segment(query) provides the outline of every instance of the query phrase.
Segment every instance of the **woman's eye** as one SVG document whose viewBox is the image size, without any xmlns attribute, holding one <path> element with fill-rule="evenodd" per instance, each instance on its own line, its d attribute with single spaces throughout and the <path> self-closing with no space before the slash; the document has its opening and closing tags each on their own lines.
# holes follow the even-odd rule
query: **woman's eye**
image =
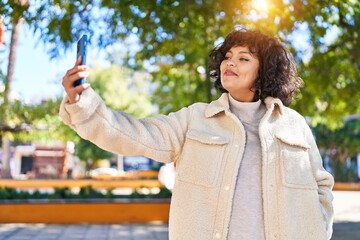
<svg viewBox="0 0 360 240">
<path fill-rule="evenodd" d="M 229 56 L 225 56 L 224 59 L 225 60 L 227 60 L 231 58 Z"/>
<path fill-rule="evenodd" d="M 245 58 L 240 58 L 240 61 L 249 61 L 249 59 Z"/>
</svg>

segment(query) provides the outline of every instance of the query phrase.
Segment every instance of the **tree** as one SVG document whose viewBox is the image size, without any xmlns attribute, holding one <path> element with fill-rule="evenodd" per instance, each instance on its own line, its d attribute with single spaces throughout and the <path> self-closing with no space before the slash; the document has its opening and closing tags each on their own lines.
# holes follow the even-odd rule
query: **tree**
<svg viewBox="0 0 360 240">
<path fill-rule="evenodd" d="M 5 84 L 4 96 L 4 100 L 6 103 L 9 99 L 10 89 L 11 84 L 13 80 L 14 69 L 16 53 L 17 46 L 18 44 L 19 32 L 23 21 L 22 12 L 26 11 L 29 5 L 29 1 L 27 0 L 15 0 L 13 3 L 14 11 L 12 12 L 11 21 L 12 28 L 11 29 L 11 33 L 10 48 L 9 55 L 7 72 Z"/>
<path fill-rule="evenodd" d="M 359 6 L 356 1 L 329 1 L 301 0 L 285 1 L 279 0 L 207 1 L 195 0 L 185 1 L 169 0 L 143 1 L 137 0 L 120 2 L 107 0 L 91 1 L 74 1 L 43 0 L 34 2 L 22 14 L 25 20 L 39 35 L 41 40 L 47 43 L 52 57 L 58 56 L 62 49 L 68 49 L 85 31 L 91 35 L 91 43 L 104 49 L 131 36 L 136 36 L 139 46 L 135 54 L 129 52 L 127 64 L 136 69 L 152 65 L 153 80 L 157 89 L 155 99 L 161 112 L 170 112 L 196 101 L 209 101 L 217 97 L 207 72 L 207 54 L 234 26 L 255 27 L 263 31 L 277 36 L 288 44 L 293 50 L 305 82 L 305 87 L 297 102 L 292 106 L 303 114 L 313 117 L 313 124 L 327 123 L 334 127 L 341 126 L 341 116 L 359 111 L 358 105 L 356 101 L 359 97 L 358 88 L 360 84 L 357 78 L 359 69 L 356 59 L 360 48 L 357 38 L 359 27 Z M 299 49 L 291 36 L 303 26 L 307 26 L 301 37 L 308 45 L 303 49 Z M 0 4 L 0 14 L 7 15 L 15 10 L 14 2 Z M 325 40 L 334 32 L 332 42 Z M 308 60 L 303 61 L 304 52 L 308 53 Z M 170 99 L 166 96 L 170 93 L 174 96 Z"/>
<path fill-rule="evenodd" d="M 11 38 L 10 43 L 10 48 L 8 62 L 7 72 L 5 77 L 3 97 L 3 103 L 2 108 L 5 109 L 5 112 L 8 112 L 10 104 L 9 105 L 10 95 L 10 87 L 13 80 L 13 77 L 15 61 L 16 51 L 18 42 L 19 32 L 23 21 L 22 14 L 19 14 L 19 12 L 24 11 L 28 6 L 28 0 L 14 0 L 14 8 L 20 9 L 17 11 L 13 11 L 11 24 L 12 24 Z M 2 174 L 5 177 L 10 177 L 10 164 L 9 166 L 10 158 L 10 140 L 6 134 L 2 136 L 2 147 L 3 151 L 2 164 L 3 165 Z M 7 122 L 8 118 L 5 117 L 3 120 L 2 125 L 5 125 L 5 128 L 11 129 Z M 12 131 L 18 131 L 16 126 Z M 3 36 L 3 27 L 1 30 Z M 2 26 L 3 23 L 1 21 L 1 28 Z"/>
<path fill-rule="evenodd" d="M 360 100 L 360 92 L 356 90 L 360 88 L 360 69 L 358 60 L 360 55 L 360 43 L 358 38 L 358 34 L 360 29 L 360 4 L 356 1 L 307 1 L 307 4 L 301 4 L 303 1 L 295 1 L 293 6 L 297 6 L 294 17 L 297 21 L 305 24 L 309 31 L 308 46 L 306 50 L 312 53 L 311 58 L 307 61 L 299 61 L 300 72 L 305 81 L 305 87 L 300 98 L 301 99 L 295 106 L 299 111 L 307 115 L 312 116 L 312 125 L 325 124 L 332 129 L 340 127 L 345 123 L 342 120 L 344 116 L 351 115 L 360 111 L 359 98 Z M 301 50 L 297 53 L 301 57 Z"/>
<path fill-rule="evenodd" d="M 358 38 L 359 31 L 360 7 L 357 1 L 295 0 L 290 1 L 276 0 L 266 0 L 267 8 L 261 8 L 254 3 L 264 1 L 244 0 L 240 1 L 196 0 L 179 1 L 175 0 L 161 0 L 151 1 L 135 0 L 111 1 L 107 0 L 89 1 L 81 1 L 40 0 L 31 2 L 27 7 L 21 7 L 14 1 L 0 2 L 0 13 L 3 17 L 5 26 L 10 26 L 17 16 L 22 16 L 24 20 L 39 36 L 39 40 L 44 41 L 49 47 L 50 57 L 57 57 L 64 50 L 69 49 L 84 32 L 90 33 L 91 44 L 110 51 L 117 42 L 133 41 L 137 43 L 138 49 L 128 48 L 121 62 L 134 69 L 147 69 L 152 73 L 155 90 L 154 101 L 159 107 L 159 111 L 163 113 L 177 110 L 196 101 L 209 101 L 217 97 L 207 71 L 208 60 L 207 53 L 229 32 L 237 25 L 250 28 L 254 27 L 278 37 L 288 45 L 294 53 L 301 75 L 305 82 L 305 87 L 292 106 L 302 114 L 310 117 L 312 125 L 322 124 L 334 129 L 343 126 L 343 116 L 360 112 L 359 98 L 360 99 L 359 63 L 360 45 Z M 113 60 L 116 53 L 108 53 Z M 299 42 L 306 42 L 299 47 Z"/>
<path fill-rule="evenodd" d="M 335 130 L 331 130 L 326 126 L 322 124 L 318 124 L 314 129 L 314 134 L 316 138 L 318 144 L 324 158 L 328 158 L 330 160 L 330 164 L 334 176 L 336 181 L 348 182 L 357 181 L 356 171 L 349 164 L 348 160 L 357 155 L 360 151 L 360 120 L 358 116 L 354 115 L 344 120 L 344 126 Z"/>
<path fill-rule="evenodd" d="M 152 92 L 151 91 L 151 85 L 150 81 L 151 77 L 147 72 L 135 71 L 128 68 L 115 65 L 113 65 L 108 68 L 100 68 L 95 66 L 88 79 L 94 89 L 102 98 L 107 105 L 113 109 L 127 112 L 139 118 L 147 117 L 156 111 L 155 107 L 151 104 L 150 100 Z"/>
</svg>

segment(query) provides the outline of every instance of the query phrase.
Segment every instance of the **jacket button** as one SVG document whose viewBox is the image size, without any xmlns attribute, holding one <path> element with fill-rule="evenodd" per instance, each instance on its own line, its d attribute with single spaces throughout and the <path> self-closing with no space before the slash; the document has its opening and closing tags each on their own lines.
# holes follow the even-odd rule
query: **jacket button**
<svg viewBox="0 0 360 240">
<path fill-rule="evenodd" d="M 215 236 L 216 239 L 220 239 L 221 238 L 221 234 L 220 233 L 216 233 Z"/>
<path fill-rule="evenodd" d="M 235 144 L 234 148 L 235 146 L 235 148 L 239 148 L 239 144 Z"/>
<path fill-rule="evenodd" d="M 229 187 L 228 185 L 224 187 L 224 190 L 227 191 L 231 188 Z"/>
</svg>

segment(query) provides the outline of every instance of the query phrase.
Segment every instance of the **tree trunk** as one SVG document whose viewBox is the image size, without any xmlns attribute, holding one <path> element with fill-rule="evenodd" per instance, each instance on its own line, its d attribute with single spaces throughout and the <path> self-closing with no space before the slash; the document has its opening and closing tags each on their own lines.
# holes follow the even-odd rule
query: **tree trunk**
<svg viewBox="0 0 360 240">
<path fill-rule="evenodd" d="M 11 84 L 13 80 L 13 78 L 15 67 L 15 61 L 18 42 L 19 36 L 19 34 L 21 27 L 23 19 L 21 17 L 20 19 L 14 20 L 12 24 L 11 38 L 10 45 L 10 49 L 8 62 L 7 73 L 5 84 L 4 101 L 7 102 L 9 101 L 11 90 Z"/>
<path fill-rule="evenodd" d="M 23 20 L 20 16 L 20 18 L 14 19 L 12 23 L 12 27 L 10 45 L 9 58 L 8 60 L 7 75 L 5 79 L 4 103 L 7 107 L 10 100 L 11 89 L 11 85 L 13 78 L 15 67 L 16 52 L 17 48 L 20 31 Z M 10 148 L 11 144 L 10 140 L 6 134 L 2 138 L 2 151 L 3 155 L 2 160 L 2 167 L 1 172 L 2 178 L 11 178 L 10 167 L 10 159 L 11 153 Z M 18 4 L 23 6 L 28 3 L 28 0 L 17 1 Z"/>
<path fill-rule="evenodd" d="M 11 144 L 9 138 L 7 137 L 3 137 L 2 140 L 2 151 L 3 153 L 2 158 L 2 162 L 1 177 L 4 178 L 12 178 L 10 170 L 10 153 L 11 155 L 10 146 Z"/>
</svg>

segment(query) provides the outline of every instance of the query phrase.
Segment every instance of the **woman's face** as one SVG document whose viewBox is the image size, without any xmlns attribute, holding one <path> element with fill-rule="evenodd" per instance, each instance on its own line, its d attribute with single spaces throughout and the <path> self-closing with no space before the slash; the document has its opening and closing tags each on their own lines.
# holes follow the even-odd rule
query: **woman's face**
<svg viewBox="0 0 360 240">
<path fill-rule="evenodd" d="M 253 55 L 249 51 L 248 47 L 237 46 L 231 48 L 226 54 L 224 59 L 221 63 L 220 68 L 220 77 L 222 85 L 231 95 L 235 99 L 239 101 L 248 102 L 253 101 L 255 94 L 255 82 L 258 76 L 259 60 Z"/>
</svg>

